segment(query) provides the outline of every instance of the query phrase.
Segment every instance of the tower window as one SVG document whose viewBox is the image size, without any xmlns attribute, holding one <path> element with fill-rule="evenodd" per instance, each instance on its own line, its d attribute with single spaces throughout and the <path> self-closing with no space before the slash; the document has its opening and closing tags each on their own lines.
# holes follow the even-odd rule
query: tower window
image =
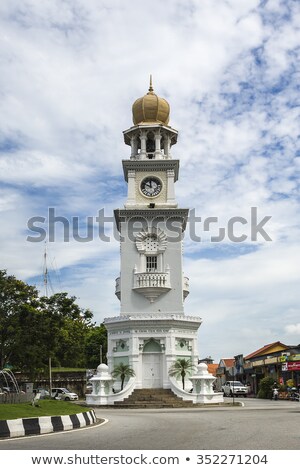
<svg viewBox="0 0 300 470">
<path fill-rule="evenodd" d="M 157 256 L 146 256 L 146 271 L 149 272 L 153 272 L 157 271 Z"/>
<path fill-rule="evenodd" d="M 147 252 L 151 252 L 154 254 L 157 252 L 158 248 L 158 241 L 156 236 L 152 235 L 151 235 L 146 238 L 144 244 L 145 242 L 145 248 Z"/>
<path fill-rule="evenodd" d="M 155 143 L 154 139 L 148 138 L 146 144 L 146 151 L 147 153 L 151 153 L 155 151 Z"/>
</svg>

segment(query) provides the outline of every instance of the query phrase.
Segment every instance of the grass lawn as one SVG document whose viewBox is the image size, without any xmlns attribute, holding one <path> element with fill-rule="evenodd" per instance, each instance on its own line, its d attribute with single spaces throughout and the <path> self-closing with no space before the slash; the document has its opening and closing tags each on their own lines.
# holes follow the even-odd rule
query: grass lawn
<svg viewBox="0 0 300 470">
<path fill-rule="evenodd" d="M 12 419 L 33 417 L 44 416 L 49 416 L 66 415 L 79 413 L 90 410 L 90 408 L 73 403 L 63 401 L 55 400 L 49 400 L 45 399 L 39 401 L 39 406 L 33 407 L 31 403 L 13 404 L 0 404 L 0 420 L 8 420 Z"/>
</svg>

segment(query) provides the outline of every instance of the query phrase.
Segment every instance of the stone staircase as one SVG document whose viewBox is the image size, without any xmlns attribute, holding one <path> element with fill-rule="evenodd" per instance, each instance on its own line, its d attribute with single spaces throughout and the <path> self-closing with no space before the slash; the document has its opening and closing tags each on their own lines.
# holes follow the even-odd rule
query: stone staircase
<svg viewBox="0 0 300 470">
<path fill-rule="evenodd" d="M 114 407 L 121 408 L 186 408 L 195 406 L 192 401 L 186 401 L 181 398 L 176 396 L 170 389 L 135 389 L 131 395 L 123 401 L 114 403 Z"/>
</svg>

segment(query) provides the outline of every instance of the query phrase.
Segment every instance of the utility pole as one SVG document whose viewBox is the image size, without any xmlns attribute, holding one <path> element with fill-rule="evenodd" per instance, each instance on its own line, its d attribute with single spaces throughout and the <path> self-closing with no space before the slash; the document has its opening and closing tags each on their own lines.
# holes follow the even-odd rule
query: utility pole
<svg viewBox="0 0 300 470">
<path fill-rule="evenodd" d="M 44 290 L 44 296 L 47 297 L 48 297 L 48 276 L 47 257 L 47 245 L 45 241 L 44 260 L 43 274 Z M 49 382 L 50 392 L 50 396 L 51 398 L 52 386 L 52 369 L 51 356 L 49 356 Z"/>
<path fill-rule="evenodd" d="M 102 346 L 100 343 L 100 364 L 102 364 Z"/>
<path fill-rule="evenodd" d="M 51 398 L 52 386 L 52 371 L 51 358 L 49 355 L 49 378 L 50 392 L 50 396 Z"/>
</svg>

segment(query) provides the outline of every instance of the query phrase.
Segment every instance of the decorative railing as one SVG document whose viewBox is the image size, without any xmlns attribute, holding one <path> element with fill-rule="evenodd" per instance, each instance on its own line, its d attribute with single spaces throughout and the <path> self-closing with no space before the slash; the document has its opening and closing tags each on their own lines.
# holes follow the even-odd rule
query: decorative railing
<svg viewBox="0 0 300 470">
<path fill-rule="evenodd" d="M 134 273 L 133 289 L 138 292 L 144 295 L 151 303 L 155 301 L 157 297 L 171 289 L 170 278 L 170 272 L 144 272 L 142 273 Z"/>
<path fill-rule="evenodd" d="M 134 273 L 133 289 L 139 292 L 147 297 L 152 302 L 160 295 L 164 292 L 168 292 L 171 288 L 170 279 L 170 272 L 143 272 L 141 273 Z M 189 277 L 183 277 L 183 300 L 189 295 Z M 115 281 L 115 294 L 121 301 L 121 277 L 117 277 Z M 144 295 L 148 293 L 150 295 Z"/>
<path fill-rule="evenodd" d="M 128 382 L 122 390 L 112 395 L 110 394 L 108 400 L 109 404 L 113 404 L 118 401 L 122 401 L 127 398 L 133 393 L 136 383 L 136 377 L 131 377 Z"/>
<path fill-rule="evenodd" d="M 175 395 L 176 395 L 184 400 L 190 400 L 196 403 L 196 393 L 190 392 L 188 392 L 179 387 L 177 381 L 174 377 L 169 376 L 169 380 L 171 389 Z"/>
<path fill-rule="evenodd" d="M 135 289 L 147 287 L 154 288 L 152 287 L 165 288 L 171 289 L 170 282 L 170 277 L 169 273 L 165 273 L 148 272 L 144 273 L 138 273 L 134 274 L 134 287 Z"/>
</svg>

